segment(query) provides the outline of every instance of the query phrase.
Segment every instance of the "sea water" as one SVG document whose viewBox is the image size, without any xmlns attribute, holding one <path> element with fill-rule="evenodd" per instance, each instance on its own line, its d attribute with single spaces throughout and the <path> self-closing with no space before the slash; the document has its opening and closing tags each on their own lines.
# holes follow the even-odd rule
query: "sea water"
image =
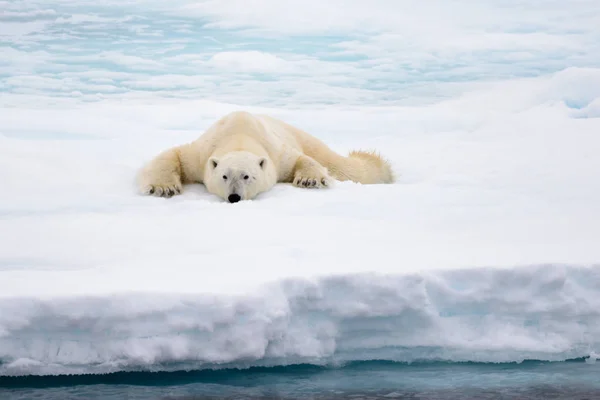
<svg viewBox="0 0 600 400">
<path fill-rule="evenodd" d="M 600 365 L 579 359 L 554 363 L 535 361 L 493 364 L 471 363 L 421 363 L 409 364 L 385 362 L 355 362 L 341 367 L 326 367 L 310 365 L 299 365 L 282 367 L 174 372 L 169 373 L 125 372 L 115 374 L 43 377 L 0 378 L 0 399 L 44 399 L 51 400 L 83 398 L 90 399 L 204 399 L 208 398 L 239 399 L 247 398 L 266 399 L 331 399 L 342 398 L 365 399 L 492 399 L 505 398 L 534 399 L 589 399 L 600 398 Z"/>
</svg>

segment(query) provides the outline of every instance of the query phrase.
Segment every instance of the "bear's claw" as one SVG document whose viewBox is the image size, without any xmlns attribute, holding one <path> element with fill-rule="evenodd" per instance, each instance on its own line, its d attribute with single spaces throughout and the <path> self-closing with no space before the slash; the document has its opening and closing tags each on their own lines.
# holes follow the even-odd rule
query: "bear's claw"
<svg viewBox="0 0 600 400">
<path fill-rule="evenodd" d="M 298 187 L 313 188 L 322 188 L 327 187 L 329 186 L 329 182 L 327 178 L 316 179 L 310 178 L 301 177 L 297 177 L 293 182 L 294 185 Z"/>
<path fill-rule="evenodd" d="M 144 192 L 148 195 L 154 195 L 158 197 L 165 197 L 169 198 L 175 195 L 181 194 L 181 188 L 176 186 L 170 187 L 164 187 L 156 185 L 149 185 Z"/>
</svg>

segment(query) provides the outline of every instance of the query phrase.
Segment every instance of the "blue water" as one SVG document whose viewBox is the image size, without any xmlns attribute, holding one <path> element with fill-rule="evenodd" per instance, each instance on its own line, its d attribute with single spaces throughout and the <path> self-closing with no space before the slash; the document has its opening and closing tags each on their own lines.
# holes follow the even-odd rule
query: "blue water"
<svg viewBox="0 0 600 400">
<path fill-rule="evenodd" d="M 527 361 L 522 363 L 492 364 L 470 363 L 441 363 L 407 364 L 377 361 L 352 363 L 341 367 L 325 367 L 310 365 L 303 365 L 269 368 L 253 368 L 241 370 L 213 370 L 163 373 L 135 372 L 95 375 L 47 377 L 0 377 L 0 399 L 38 399 L 57 400 L 81 398 L 92 399 L 159 399 L 246 398 L 271 399 L 314 398 L 318 399 L 357 398 L 365 399 L 386 398 L 453 399 L 457 398 L 488 399 L 505 398 L 538 399 L 559 398 L 569 399 L 600 398 L 600 363 L 591 364 L 582 359 L 563 362 L 553 362 Z"/>
</svg>

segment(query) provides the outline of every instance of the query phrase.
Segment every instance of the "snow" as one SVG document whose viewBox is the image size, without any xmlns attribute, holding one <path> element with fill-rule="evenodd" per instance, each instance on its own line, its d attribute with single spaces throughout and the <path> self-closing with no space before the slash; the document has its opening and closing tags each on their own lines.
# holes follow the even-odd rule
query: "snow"
<svg viewBox="0 0 600 400">
<path fill-rule="evenodd" d="M 1 367 L 2 374 L 97 373 L 133 369 L 168 370 L 187 368 L 290 364 L 299 362 L 338 363 L 350 360 L 379 359 L 406 361 L 443 359 L 457 361 L 519 361 L 523 359 L 563 360 L 589 354 L 598 344 L 600 275 L 596 269 L 554 266 L 503 270 L 477 269 L 469 271 L 383 275 L 351 275 L 309 280 L 285 279 L 243 296 L 196 294 L 159 294 L 154 292 L 54 298 L 2 300 L 1 323 L 4 331 L 0 343 L 3 355 L 9 361 Z"/>
<path fill-rule="evenodd" d="M 588 89 L 600 80 L 600 71 L 571 69 L 549 77 L 496 85 L 430 106 L 294 111 L 259 109 L 295 123 L 327 141 L 338 151 L 364 146 L 378 148 L 391 160 L 400 178 L 396 184 L 371 186 L 340 182 L 331 190 L 311 191 L 281 185 L 255 200 L 227 205 L 198 185 L 189 187 L 182 196 L 168 199 L 137 196 L 132 179 L 140 164 L 166 146 L 190 140 L 217 117 L 237 107 L 207 102 L 105 103 L 79 106 L 75 114 L 71 108 L 2 110 L 1 180 L 5 189 L 1 198 L 0 323 L 1 374 L 115 371 L 120 369 L 193 367 L 339 361 L 368 358 L 509 361 L 531 358 L 557 360 L 588 355 L 598 349 L 600 307 L 599 226 L 599 120 L 582 117 L 557 94 L 570 87 L 569 98 L 586 104 L 596 100 Z"/>
<path fill-rule="evenodd" d="M 347 16 L 328 22 L 336 4 L 324 5 L 313 24 L 296 23 L 312 16 L 299 9 L 296 19 L 254 18 L 241 7 L 224 10 L 221 2 L 178 3 L 166 14 L 160 3 L 148 2 L 148 14 L 140 18 L 126 2 L 112 4 L 124 12 L 83 10 L 80 3 L 61 10 L 61 3 L 36 0 L 37 9 L 11 5 L 5 20 L 20 27 L 0 33 L 12 45 L 1 47 L 0 143 L 0 375 L 76 373 L 307 363 L 334 363 L 364 359 L 482 361 L 560 360 L 588 356 L 595 360 L 600 349 L 600 157 L 600 62 L 594 12 L 580 13 L 552 1 L 539 16 L 537 4 L 514 15 L 493 1 L 481 2 L 450 21 L 430 14 L 434 30 L 410 44 L 406 34 L 422 34 L 422 25 L 399 24 L 395 17 L 412 21 L 426 12 L 419 6 L 398 14 L 397 2 L 380 1 L 377 14 L 367 14 L 361 2 L 348 2 Z M 267 113 L 305 129 L 342 153 L 355 148 L 378 148 L 391 162 L 398 175 L 397 184 L 365 186 L 346 182 L 327 190 L 304 190 L 281 184 L 253 201 L 226 204 L 199 185 L 187 186 L 183 195 L 168 199 L 139 196 L 132 182 L 137 168 L 164 148 L 192 140 L 219 117 L 237 109 Z M 280 37 L 264 44 L 255 35 L 319 35 L 330 29 L 341 36 L 328 46 Z M 197 12 L 213 21 L 204 29 L 177 19 L 177 36 L 160 23 L 165 15 L 193 20 Z M 253 3 L 266 13 L 282 13 L 267 0 Z M 145 34 L 164 34 L 160 47 L 144 41 Z M 190 42 L 192 36 L 211 45 L 198 53 Z M 577 4 L 596 11 L 593 1 Z"/>
</svg>

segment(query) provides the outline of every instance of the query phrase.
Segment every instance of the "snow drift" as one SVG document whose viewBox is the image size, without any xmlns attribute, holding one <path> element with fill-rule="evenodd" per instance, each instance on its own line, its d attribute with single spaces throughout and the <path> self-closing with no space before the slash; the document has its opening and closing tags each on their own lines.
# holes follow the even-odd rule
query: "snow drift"
<svg viewBox="0 0 600 400">
<path fill-rule="evenodd" d="M 483 269 L 400 275 L 365 274 L 317 279 L 290 279 L 265 286 L 251 295 L 238 296 L 143 294 L 123 294 L 108 296 L 79 296 L 66 299 L 43 300 L 27 299 L 2 300 L 0 349 L 3 362 L 0 369 L 2 375 L 77 373 L 99 373 L 122 370 L 164 370 L 303 363 L 332 364 L 353 360 L 432 361 L 436 360 L 502 362 L 527 359 L 560 360 L 590 355 L 600 344 L 600 268 L 547 265 L 505 270 Z"/>
</svg>

